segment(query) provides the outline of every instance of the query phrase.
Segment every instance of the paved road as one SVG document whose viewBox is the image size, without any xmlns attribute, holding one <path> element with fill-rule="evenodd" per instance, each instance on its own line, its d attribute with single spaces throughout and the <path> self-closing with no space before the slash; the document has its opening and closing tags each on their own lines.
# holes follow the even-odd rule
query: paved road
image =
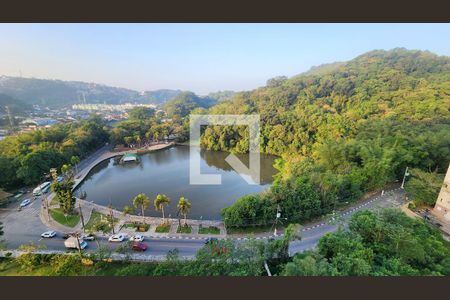
<svg viewBox="0 0 450 300">
<path fill-rule="evenodd" d="M 18 203 L 11 204 L 8 210 L 4 210 L 0 211 L 0 218 L 4 225 L 4 237 L 7 241 L 8 249 L 15 249 L 23 244 L 32 242 L 36 244 L 44 244 L 47 250 L 65 250 L 63 242 L 62 233 L 58 233 L 56 237 L 51 239 L 42 239 L 39 235 L 43 232 L 49 230 L 40 220 L 39 213 L 42 198 L 38 198 L 29 205 L 20 211 L 17 210 Z M 204 239 L 180 238 L 171 237 L 173 238 L 146 238 L 145 241 L 150 248 L 146 251 L 146 255 L 159 256 L 165 256 L 169 250 L 178 249 L 179 255 L 189 257 L 194 256 L 198 249 L 204 245 Z M 304 228 L 303 237 L 301 241 L 295 241 L 291 243 L 289 251 L 292 254 L 313 248 L 317 245 L 318 240 L 326 233 L 335 231 L 338 225 L 334 223 L 323 222 Z M 366 200 L 366 201 L 343 212 L 342 220 L 345 222 L 356 211 L 370 208 L 383 207 L 399 207 L 404 201 L 404 190 L 397 189 L 392 192 L 388 192 L 383 196 L 375 196 Z M 103 245 L 115 250 L 121 243 L 109 243 L 105 237 L 98 237 L 98 244 Z M 97 242 L 91 240 L 88 244 L 88 248 L 91 252 L 97 248 Z"/>
<path fill-rule="evenodd" d="M 356 212 L 361 210 L 370 209 L 394 207 L 400 207 L 405 201 L 405 191 L 399 188 L 390 192 L 386 192 L 383 196 L 377 195 L 370 198 L 358 205 L 348 209 L 343 212 L 340 222 L 345 225 L 352 215 Z M 336 231 L 338 227 L 338 222 L 324 222 L 305 228 L 302 237 L 302 241 L 295 241 L 290 244 L 289 251 L 290 255 L 314 248 L 317 244 L 320 238 L 327 233 Z"/>
<path fill-rule="evenodd" d="M 5 210 L 0 210 L 0 219 L 3 223 L 4 236 L 3 237 L 7 242 L 7 249 L 16 249 L 23 244 L 32 243 L 40 245 L 45 245 L 46 250 L 65 250 L 63 242 L 62 233 L 58 231 L 56 237 L 49 239 L 42 239 L 40 234 L 50 229 L 42 223 L 39 214 L 42 199 L 40 197 L 19 212 L 18 208 L 19 202 L 12 204 Z M 204 239 L 200 239 L 156 238 L 146 238 L 145 242 L 149 247 L 146 253 L 150 255 L 166 255 L 169 250 L 178 249 L 180 256 L 194 256 L 197 250 L 204 245 Z M 109 243 L 106 237 L 99 236 L 97 240 L 99 244 L 109 247 L 113 250 L 117 248 L 121 243 Z M 88 249 L 94 251 L 97 247 L 97 242 L 91 240 L 88 244 Z"/>
</svg>

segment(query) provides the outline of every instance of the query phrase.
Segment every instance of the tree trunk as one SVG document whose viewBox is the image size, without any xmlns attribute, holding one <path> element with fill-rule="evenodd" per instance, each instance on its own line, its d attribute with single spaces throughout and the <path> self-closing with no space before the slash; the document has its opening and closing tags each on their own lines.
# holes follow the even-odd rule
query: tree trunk
<svg viewBox="0 0 450 300">
<path fill-rule="evenodd" d="M 141 207 L 142 213 L 142 217 L 143 219 L 142 220 L 144 225 L 145 223 L 144 208 L 143 204 Z"/>
<path fill-rule="evenodd" d="M 184 214 L 184 222 L 185 220 L 184 225 L 187 226 L 187 214 Z"/>
<path fill-rule="evenodd" d="M 165 223 L 165 219 L 164 208 L 162 204 L 161 209 L 162 209 L 163 223 Z"/>
</svg>

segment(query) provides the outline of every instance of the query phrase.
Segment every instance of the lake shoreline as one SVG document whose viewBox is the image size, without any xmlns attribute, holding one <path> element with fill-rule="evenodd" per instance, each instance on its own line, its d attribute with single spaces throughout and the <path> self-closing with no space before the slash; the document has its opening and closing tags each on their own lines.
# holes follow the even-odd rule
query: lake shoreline
<svg viewBox="0 0 450 300">
<path fill-rule="evenodd" d="M 168 144 L 156 150 L 166 150 L 164 151 L 147 151 L 140 156 L 141 163 L 135 164 L 115 164 L 111 159 L 127 152 L 106 152 L 79 175 L 74 190 L 78 193 L 86 193 L 87 197 L 83 198 L 87 201 L 101 205 L 108 206 L 109 200 L 117 209 L 126 204 L 130 206 L 133 198 L 139 193 L 146 193 L 151 199 L 158 194 L 167 194 L 173 201 L 166 215 L 176 216 L 175 201 L 182 196 L 188 198 L 192 203 L 191 218 L 215 220 L 222 220 L 221 209 L 231 205 L 242 196 L 259 193 L 269 188 L 276 173 L 273 163 L 277 157 L 269 155 L 262 155 L 261 160 L 263 167 L 261 184 L 249 184 L 242 179 L 245 174 L 240 174 L 233 170 L 225 160 L 229 152 L 204 150 L 201 157 L 202 173 L 220 175 L 223 180 L 222 184 L 216 185 L 200 185 L 190 184 L 189 173 L 190 148 L 185 145 Z M 159 213 L 149 210 L 145 213 L 156 217 Z"/>
</svg>

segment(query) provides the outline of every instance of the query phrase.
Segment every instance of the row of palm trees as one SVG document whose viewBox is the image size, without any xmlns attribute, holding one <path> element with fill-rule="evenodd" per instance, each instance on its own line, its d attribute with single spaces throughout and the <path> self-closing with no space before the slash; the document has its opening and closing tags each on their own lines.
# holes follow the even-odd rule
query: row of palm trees
<svg viewBox="0 0 450 300">
<path fill-rule="evenodd" d="M 147 209 L 150 203 L 149 197 L 145 193 L 141 193 L 134 198 L 132 202 L 133 206 L 137 209 L 141 208 L 141 212 L 143 220 L 143 224 L 145 224 L 145 209 Z M 169 197 L 165 195 L 158 194 L 154 200 L 154 206 L 156 211 L 161 211 L 162 215 L 163 223 L 165 223 L 165 219 L 164 206 L 169 206 L 171 201 Z M 184 217 L 184 225 L 187 226 L 187 214 L 189 213 L 191 206 L 189 200 L 184 197 L 180 197 L 177 206 L 179 214 L 180 212 Z M 130 214 L 134 210 L 129 206 L 124 206 L 123 210 L 123 214 L 126 215 Z"/>
</svg>

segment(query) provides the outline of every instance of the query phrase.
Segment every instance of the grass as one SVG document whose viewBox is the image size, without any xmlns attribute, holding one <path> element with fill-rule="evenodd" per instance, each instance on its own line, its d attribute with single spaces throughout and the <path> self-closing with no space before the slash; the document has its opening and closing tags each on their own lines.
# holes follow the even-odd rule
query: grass
<svg viewBox="0 0 450 300">
<path fill-rule="evenodd" d="M 184 226 L 178 226 L 177 231 L 177 233 L 183 233 L 188 234 L 192 232 L 192 227 L 187 225 L 182 225 Z"/>
<path fill-rule="evenodd" d="M 122 225 L 122 228 L 132 228 L 136 230 L 138 232 L 145 232 L 149 230 L 150 229 L 150 225 L 149 224 L 135 223 L 126 223 Z M 140 229 L 143 228 L 144 230 Z"/>
<path fill-rule="evenodd" d="M 214 226 L 210 226 L 208 227 L 200 227 L 198 233 L 201 234 L 220 234 L 220 229 Z"/>
<path fill-rule="evenodd" d="M 17 263 L 15 259 L 1 259 L 0 262 L 0 276 L 47 276 L 49 275 L 51 271 L 51 267 L 47 265 L 47 266 L 43 265 L 35 268 L 31 271 L 27 271 L 21 268 L 21 266 Z"/>
<path fill-rule="evenodd" d="M 78 224 L 80 220 L 80 216 L 77 214 L 69 215 L 65 216 L 61 208 L 50 209 L 50 214 L 53 219 L 57 222 L 65 226 L 70 227 L 74 227 Z"/>
<path fill-rule="evenodd" d="M 51 201 L 50 200 L 50 205 L 59 205 L 59 199 L 57 194 L 55 192 L 55 194 Z"/>
<path fill-rule="evenodd" d="M 155 232 L 158 233 L 168 233 L 170 231 L 171 225 L 167 223 L 163 224 L 161 224 L 156 227 Z"/>
<path fill-rule="evenodd" d="M 107 216 L 96 211 L 92 211 L 91 216 L 87 224 L 85 224 L 85 230 L 90 231 L 95 231 L 95 229 L 99 230 L 101 228 L 103 232 L 107 233 L 112 231 L 112 228 L 110 224 L 107 220 Z M 118 221 L 116 218 L 114 222 L 115 225 Z"/>
<path fill-rule="evenodd" d="M 273 231 L 273 228 L 270 226 L 260 226 L 256 227 L 229 227 L 225 230 L 227 230 L 227 234 L 252 234 L 263 233 Z M 282 230 L 282 228 L 277 228 L 277 230 L 281 232 Z"/>
<path fill-rule="evenodd" d="M 136 228 L 136 225 L 131 223 L 126 223 L 122 225 L 122 228 Z"/>
</svg>

